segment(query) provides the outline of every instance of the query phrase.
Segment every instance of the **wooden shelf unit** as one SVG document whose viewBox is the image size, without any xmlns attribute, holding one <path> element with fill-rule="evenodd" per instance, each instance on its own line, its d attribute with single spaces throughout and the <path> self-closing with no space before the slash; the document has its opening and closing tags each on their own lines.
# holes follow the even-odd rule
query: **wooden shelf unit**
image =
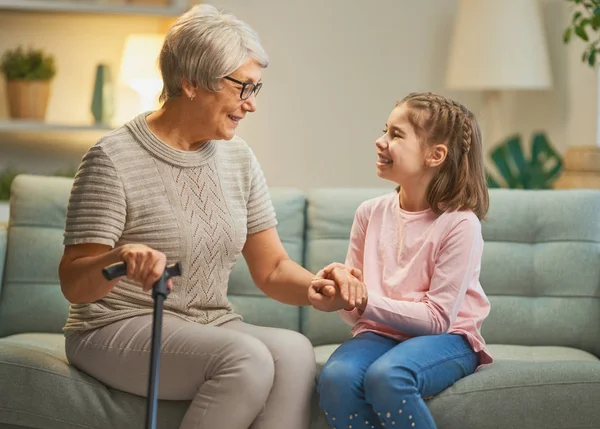
<svg viewBox="0 0 600 429">
<path fill-rule="evenodd" d="M 0 0 L 0 11 L 40 12 L 57 13 L 92 14 L 106 14 L 174 17 L 179 15 L 185 11 L 188 6 L 188 0 L 172 0 L 170 5 L 147 5 L 140 3 L 117 3 L 104 0 Z"/>
</svg>

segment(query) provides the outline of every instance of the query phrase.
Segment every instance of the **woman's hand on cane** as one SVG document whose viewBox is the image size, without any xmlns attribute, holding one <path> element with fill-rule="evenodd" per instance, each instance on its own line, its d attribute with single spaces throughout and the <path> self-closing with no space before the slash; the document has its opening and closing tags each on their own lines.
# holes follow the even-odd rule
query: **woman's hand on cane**
<svg viewBox="0 0 600 429">
<path fill-rule="evenodd" d="M 126 244 L 122 246 L 120 255 L 122 260 L 127 264 L 127 278 L 132 280 L 141 285 L 144 291 L 148 291 L 152 289 L 153 285 L 160 279 L 164 272 L 167 264 L 167 260 L 165 254 L 142 244 Z M 167 284 L 169 291 L 173 289 L 172 279 L 168 279 Z"/>
</svg>

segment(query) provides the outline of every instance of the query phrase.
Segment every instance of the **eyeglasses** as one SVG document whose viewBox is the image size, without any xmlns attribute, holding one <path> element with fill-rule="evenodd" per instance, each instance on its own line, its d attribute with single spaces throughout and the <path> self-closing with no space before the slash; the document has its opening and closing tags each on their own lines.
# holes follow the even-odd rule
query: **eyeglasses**
<svg viewBox="0 0 600 429">
<path fill-rule="evenodd" d="M 257 96 L 262 86 L 262 83 L 255 84 L 251 82 L 242 82 L 236 79 L 227 76 L 223 78 L 243 86 L 241 87 L 240 97 L 243 101 L 247 99 L 254 93 L 255 97 Z"/>
</svg>

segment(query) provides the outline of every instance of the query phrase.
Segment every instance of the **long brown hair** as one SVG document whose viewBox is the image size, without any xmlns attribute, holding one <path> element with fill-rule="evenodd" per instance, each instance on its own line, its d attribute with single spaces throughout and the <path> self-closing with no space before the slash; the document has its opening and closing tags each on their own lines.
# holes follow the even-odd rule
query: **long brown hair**
<svg viewBox="0 0 600 429">
<path fill-rule="evenodd" d="M 446 158 L 429 185 L 427 192 L 427 201 L 434 212 L 440 214 L 445 211 L 462 210 L 472 210 L 480 220 L 484 219 L 489 207 L 489 198 L 485 174 L 481 134 L 477 120 L 473 113 L 460 103 L 437 94 L 429 93 L 411 93 L 398 102 L 396 106 L 405 105 L 408 119 L 423 145 L 430 146 L 443 143 L 448 149 Z"/>
</svg>

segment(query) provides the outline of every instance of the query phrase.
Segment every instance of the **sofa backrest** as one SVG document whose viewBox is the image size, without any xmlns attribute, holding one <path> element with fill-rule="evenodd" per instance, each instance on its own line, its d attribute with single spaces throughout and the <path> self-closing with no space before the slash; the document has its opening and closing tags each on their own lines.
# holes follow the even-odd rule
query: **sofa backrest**
<svg viewBox="0 0 600 429">
<path fill-rule="evenodd" d="M 482 264 L 481 282 L 492 304 L 492 310 L 482 329 L 486 342 L 523 345 L 560 345 L 580 348 L 600 356 L 600 224 L 600 191 L 584 190 L 550 191 L 499 190 L 494 188 L 490 192 L 491 203 L 487 221 L 483 222 L 484 248 Z M 68 304 L 60 290 L 57 269 L 63 249 L 62 242 L 65 213 L 73 179 L 23 175 L 13 181 L 4 275 L 0 291 L 0 337 L 21 332 L 60 332 L 67 316 Z M 279 222 L 278 231 L 290 256 L 313 272 L 334 261 L 344 262 L 355 209 L 365 200 L 390 192 L 391 188 L 363 189 L 316 189 L 305 194 L 295 189 L 271 188 L 271 194 Z M 279 303 L 267 297 L 253 284 L 244 260 L 240 258 L 234 267 L 229 284 L 229 295 L 234 307 L 250 323 L 300 330 L 316 345 L 340 342 L 350 337 L 350 329 L 333 313 L 322 313 L 307 307 L 300 308 Z M 0 227 L 0 263 L 2 258 L 4 232 Z"/>
<path fill-rule="evenodd" d="M 483 327 L 484 338 L 489 342 L 522 345 L 553 345 L 579 348 L 600 356 L 600 190 L 545 190 L 535 191 L 496 189 L 491 191 L 492 200 L 487 222 L 482 223 L 485 242 L 481 276 L 481 282 L 491 301 L 492 309 Z"/>
<path fill-rule="evenodd" d="M 8 242 L 3 283 L 0 292 L 0 337 L 23 332 L 60 332 L 67 316 L 68 304 L 61 292 L 58 277 L 58 266 L 62 253 L 62 237 L 66 208 L 72 180 L 65 178 L 20 175 L 14 180 L 11 188 L 10 215 L 7 238 Z"/>
<path fill-rule="evenodd" d="M 287 305 L 266 297 L 262 291 L 256 287 L 251 278 L 244 258 L 240 256 L 233 269 L 228 286 L 228 296 L 235 311 L 242 315 L 245 322 L 259 325 L 290 329 L 300 331 L 300 307 Z M 298 190 L 286 188 L 271 188 L 270 193 L 277 217 L 278 222 L 277 229 L 282 242 L 290 258 L 300 265 L 304 265 L 304 241 L 306 202 L 304 195 Z"/>
<path fill-rule="evenodd" d="M 66 209 L 73 180 L 68 178 L 20 175 L 13 182 L 11 190 L 11 204 L 4 278 L 0 290 L 0 337 L 25 332 L 61 332 L 68 314 L 68 302 L 61 293 L 58 276 L 58 266 L 63 250 L 63 234 Z M 276 326 L 296 330 L 300 330 L 300 308 L 283 304 L 266 297 L 253 283 L 243 258 L 239 258 L 233 270 L 229 284 L 229 295 L 235 310 L 242 314 L 246 322 L 269 326 Z M 284 246 L 292 259 L 303 265 L 306 200 L 301 191 L 285 188 L 273 188 L 270 193 L 279 221 L 278 230 Z M 0 227 L 0 262 L 4 260 L 5 229 Z"/>
<path fill-rule="evenodd" d="M 7 237 L 7 230 L 6 226 L 2 223 L 0 223 L 0 297 L 2 290 L 2 281 L 4 270 L 6 257 Z"/>
<path fill-rule="evenodd" d="M 363 201 L 390 192 L 392 188 L 379 188 L 377 189 L 317 189 L 309 191 L 306 195 L 308 199 L 305 265 L 308 270 L 315 273 L 332 262 L 344 262 L 348 246 L 350 231 L 354 218 L 355 211 Z M 315 310 L 311 307 L 303 307 L 301 320 L 302 332 L 316 345 L 321 345 L 341 342 L 346 339 L 350 338 L 350 327 L 338 317 L 336 313 L 326 313 Z"/>
<path fill-rule="evenodd" d="M 481 328 L 486 342 L 519 345 L 553 345 L 577 347 L 600 356 L 600 191 L 588 190 L 522 190 L 490 189 L 490 208 L 486 221 L 482 222 L 484 245 L 481 270 L 481 283 L 491 302 L 491 312 Z M 306 260 L 307 268 L 314 272 L 330 262 L 344 260 L 354 211 L 362 201 L 391 191 L 379 189 L 321 189 L 308 193 L 307 255 Z M 348 327 L 334 314 L 319 312 L 305 308 L 302 314 L 302 331 L 316 344 L 337 343 L 349 337 Z"/>
</svg>

